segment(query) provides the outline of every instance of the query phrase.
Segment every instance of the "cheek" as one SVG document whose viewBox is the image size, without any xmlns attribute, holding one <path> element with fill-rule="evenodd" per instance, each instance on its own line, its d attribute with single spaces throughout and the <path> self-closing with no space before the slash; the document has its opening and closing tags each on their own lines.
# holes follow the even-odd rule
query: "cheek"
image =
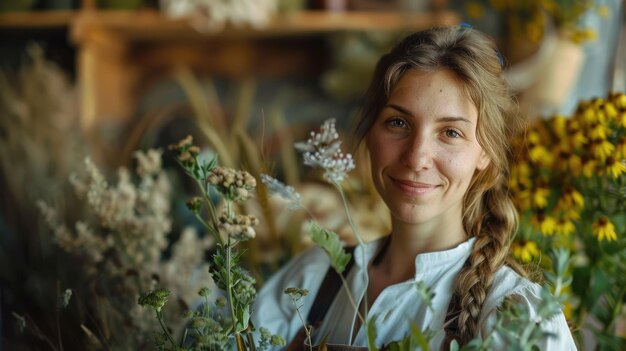
<svg viewBox="0 0 626 351">
<path fill-rule="evenodd" d="M 445 162 L 445 172 L 448 176 L 450 178 L 455 180 L 459 183 L 469 183 L 471 180 L 477 169 L 477 159 L 475 156 L 464 154 L 459 154 L 457 155 L 448 155 L 444 158 Z"/>
<path fill-rule="evenodd" d="M 373 135 L 368 138 L 367 145 L 370 157 L 372 168 L 375 168 L 385 163 L 385 160 L 388 160 L 390 156 L 389 154 L 392 153 L 392 148 L 391 148 L 379 137 Z"/>
</svg>

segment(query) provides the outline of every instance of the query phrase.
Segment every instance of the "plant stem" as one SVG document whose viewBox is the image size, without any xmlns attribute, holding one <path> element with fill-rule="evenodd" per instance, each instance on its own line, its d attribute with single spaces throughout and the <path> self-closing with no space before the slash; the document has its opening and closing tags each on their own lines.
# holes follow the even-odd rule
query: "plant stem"
<svg viewBox="0 0 626 351">
<path fill-rule="evenodd" d="M 248 328 L 246 331 L 246 336 L 249 347 L 248 347 L 250 351 L 256 351 L 256 349 L 253 337 Z"/>
<path fill-rule="evenodd" d="M 199 222 L 209 231 L 211 235 L 215 236 L 219 236 L 219 232 L 214 229 L 216 228 L 211 227 L 199 214 L 195 213 L 194 214 L 194 215 Z"/>
<path fill-rule="evenodd" d="M 165 325 L 164 325 L 162 313 L 161 311 L 156 311 L 157 318 L 160 324 L 160 325 L 168 339 L 172 345 L 173 348 L 175 349 L 177 346 L 175 342 L 169 333 Z"/>
<path fill-rule="evenodd" d="M 245 345 L 241 336 L 238 332 L 236 332 L 235 337 L 236 342 L 237 346 L 237 350 L 242 351 L 246 351 Z"/>
<path fill-rule="evenodd" d="M 209 188 L 208 184 L 204 183 L 197 179 L 196 180 L 202 192 L 202 194 L 205 201 L 207 203 L 209 216 L 210 218 L 213 230 L 212 232 L 218 243 L 223 245 L 223 241 L 217 229 L 218 227 L 218 222 L 215 208 L 211 200 L 208 195 Z"/>
<path fill-rule="evenodd" d="M 60 282 L 61 281 L 57 280 L 56 292 L 57 304 L 55 313 L 56 317 L 56 330 L 58 339 L 59 347 L 59 351 L 63 351 L 63 345 L 60 327 L 60 312 L 61 308 L 60 301 Z"/>
<path fill-rule="evenodd" d="M 292 297 L 291 298 L 292 302 L 295 308 L 299 318 L 305 330 L 306 335 L 307 339 L 308 345 L 309 350 L 312 351 L 311 331 L 310 329 L 305 322 L 300 312 L 300 306 L 297 305 L 296 301 L 297 300 Z"/>
<path fill-rule="evenodd" d="M 350 225 L 356 238 L 360 245 L 364 245 L 365 244 L 361 237 L 357 227 L 356 226 L 353 221 L 343 189 L 339 183 L 335 182 L 332 184 L 334 184 L 340 195 L 343 203 L 344 209 Z M 366 268 L 363 271 L 364 280 L 368 282 L 368 277 L 367 266 L 365 258 L 365 254 L 364 250 L 361 250 L 361 255 L 362 261 Z M 368 314 L 368 300 L 367 289 L 365 289 L 364 298 L 364 314 L 366 318 Z M 365 326 L 367 322 L 363 320 L 363 317 L 360 318 Z M 351 296 L 350 292 L 348 295 Z"/>
<path fill-rule="evenodd" d="M 360 312 L 360 311 L 349 289 L 349 286 L 347 282 L 343 276 L 343 274 L 339 274 L 340 278 L 341 278 L 343 287 L 346 289 L 347 295 L 350 302 L 355 310 L 357 314 L 357 316 L 363 325 L 365 325 L 366 324 L 364 319 Z"/>
<path fill-rule="evenodd" d="M 234 300 L 233 300 L 231 276 L 231 254 L 230 237 L 226 247 L 226 258 L 227 280 L 226 284 L 228 299 L 229 307 L 231 314 L 231 318 L 233 330 L 237 339 L 238 349 L 243 350 L 239 348 L 239 333 L 236 326 L 237 324 L 237 317 L 235 313 Z"/>
<path fill-rule="evenodd" d="M 364 243 L 356 226 L 353 221 L 344 192 L 340 184 L 339 184 L 335 182 L 334 184 L 338 191 L 341 197 L 343 203 L 344 209 L 348 219 L 350 225 L 357 240 L 360 245 L 363 245 Z"/>
</svg>

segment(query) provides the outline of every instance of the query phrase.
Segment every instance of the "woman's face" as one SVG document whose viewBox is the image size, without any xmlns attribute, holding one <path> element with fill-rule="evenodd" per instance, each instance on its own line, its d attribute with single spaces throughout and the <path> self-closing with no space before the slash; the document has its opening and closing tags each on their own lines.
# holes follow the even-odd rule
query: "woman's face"
<svg viewBox="0 0 626 351">
<path fill-rule="evenodd" d="M 476 108 L 452 73 L 446 70 L 423 72 L 409 69 L 394 87 L 386 104 L 377 117 L 366 138 L 371 159 L 373 180 L 378 191 L 390 210 L 394 220 L 410 224 L 418 224 L 436 221 L 445 223 L 451 220 L 460 221 L 462 217 L 463 197 L 476 170 L 482 170 L 488 166 L 489 160 L 476 139 L 478 113 Z"/>
</svg>

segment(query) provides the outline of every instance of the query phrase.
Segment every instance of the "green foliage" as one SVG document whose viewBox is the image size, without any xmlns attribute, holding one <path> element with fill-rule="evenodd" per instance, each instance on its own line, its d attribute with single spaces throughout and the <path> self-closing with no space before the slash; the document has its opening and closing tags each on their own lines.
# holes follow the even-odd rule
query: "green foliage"
<svg viewBox="0 0 626 351">
<path fill-rule="evenodd" d="M 239 350 L 247 349 L 254 350 L 253 327 L 250 323 L 250 308 L 256 296 L 255 280 L 248 271 L 239 265 L 243 252 L 237 252 L 236 247 L 239 242 L 254 237 L 254 231 L 251 227 L 259 221 L 249 220 L 244 226 L 233 209 L 233 202 L 242 202 L 251 197 L 257 181 L 248 173 L 218 166 L 216 157 L 206 160 L 199 160 L 200 149 L 193 145 L 193 139 L 189 136 L 178 143 L 170 147 L 178 162 L 189 176 L 193 178 L 200 187 L 202 197 L 194 197 L 187 204 L 188 208 L 213 236 L 217 243 L 215 252 L 211 258 L 210 272 L 215 283 L 226 299 L 220 297 L 216 299 L 214 304 L 208 303 L 211 292 L 208 288 L 203 288 L 197 293 L 206 300 L 203 308 L 189 313 L 187 330 L 180 345 L 173 341 L 165 324 L 161 309 L 166 302 L 169 292 L 163 289 L 150 292 L 140 298 L 139 304 L 154 308 L 163 330 L 163 334 L 170 342 L 172 350 L 181 350 L 184 343 L 194 350 L 223 350 L 232 348 L 233 342 Z M 208 195 L 212 189 L 216 190 L 222 197 L 226 210 L 218 219 L 213 201 Z M 260 345 L 281 345 L 281 338 L 264 332 Z M 164 337 L 156 337 L 155 342 L 159 349 L 165 349 Z M 201 217 L 201 210 L 206 205 L 208 220 Z M 239 233 L 244 230 L 249 235 L 244 238 Z"/>
<path fill-rule="evenodd" d="M 316 223 L 310 220 L 310 235 L 313 242 L 324 250 L 329 256 L 331 260 L 331 265 L 340 275 L 345 269 L 350 260 L 351 255 L 344 250 L 343 245 L 336 233 L 320 226 Z"/>
<path fill-rule="evenodd" d="M 367 348 L 371 351 L 378 351 L 378 348 L 376 347 L 375 342 L 377 335 L 377 331 L 375 326 L 376 322 L 376 316 L 372 316 L 368 321 L 366 328 L 367 338 L 369 347 Z"/>
<path fill-rule="evenodd" d="M 138 304 L 142 306 L 154 308 L 156 312 L 160 312 L 163 306 L 165 305 L 170 294 L 169 290 L 163 288 L 159 288 L 152 291 L 148 292 L 141 296 L 138 300 Z"/>
<path fill-rule="evenodd" d="M 390 351 L 411 351 L 416 350 L 429 351 L 429 342 L 435 334 L 428 329 L 424 331 L 420 330 L 414 323 L 410 323 L 410 334 L 406 337 L 398 341 L 393 342 L 386 347 Z"/>
</svg>

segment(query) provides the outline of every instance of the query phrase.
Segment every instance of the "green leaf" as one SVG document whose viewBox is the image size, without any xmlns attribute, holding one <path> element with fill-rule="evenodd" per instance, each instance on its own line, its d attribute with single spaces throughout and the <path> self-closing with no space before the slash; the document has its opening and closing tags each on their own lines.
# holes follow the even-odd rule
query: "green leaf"
<svg viewBox="0 0 626 351">
<path fill-rule="evenodd" d="M 573 278 L 572 289 L 575 295 L 579 296 L 580 298 L 584 300 L 588 294 L 590 285 L 591 275 L 591 267 L 586 265 L 584 266 L 578 266 L 573 268 Z"/>
<path fill-rule="evenodd" d="M 340 274 L 344 271 L 351 258 L 350 254 L 346 253 L 340 240 L 337 234 L 325 228 L 320 227 L 317 223 L 310 221 L 311 228 L 310 231 L 310 235 L 313 242 L 323 249 L 330 257 L 331 261 L 331 266 Z"/>
<path fill-rule="evenodd" d="M 428 339 L 417 326 L 413 323 L 411 323 L 411 331 L 413 339 L 416 340 L 422 351 L 428 351 L 429 349 Z"/>
<path fill-rule="evenodd" d="M 378 349 L 375 345 L 376 335 L 377 337 L 377 332 L 375 324 L 376 320 L 376 316 L 372 316 L 369 320 L 366 327 L 368 346 L 368 350 L 371 351 L 378 351 Z"/>
<path fill-rule="evenodd" d="M 459 351 L 459 345 L 457 341 L 456 340 L 452 340 L 449 346 L 449 351 Z"/>
<path fill-rule="evenodd" d="M 594 314 L 598 312 L 597 308 L 598 308 L 600 304 L 596 303 L 600 300 L 600 296 L 604 294 L 606 291 L 610 290 L 612 286 L 611 277 L 608 276 L 607 273 L 602 270 L 595 268 L 591 270 L 590 294 L 587 301 L 586 306 L 590 307 Z"/>
</svg>

